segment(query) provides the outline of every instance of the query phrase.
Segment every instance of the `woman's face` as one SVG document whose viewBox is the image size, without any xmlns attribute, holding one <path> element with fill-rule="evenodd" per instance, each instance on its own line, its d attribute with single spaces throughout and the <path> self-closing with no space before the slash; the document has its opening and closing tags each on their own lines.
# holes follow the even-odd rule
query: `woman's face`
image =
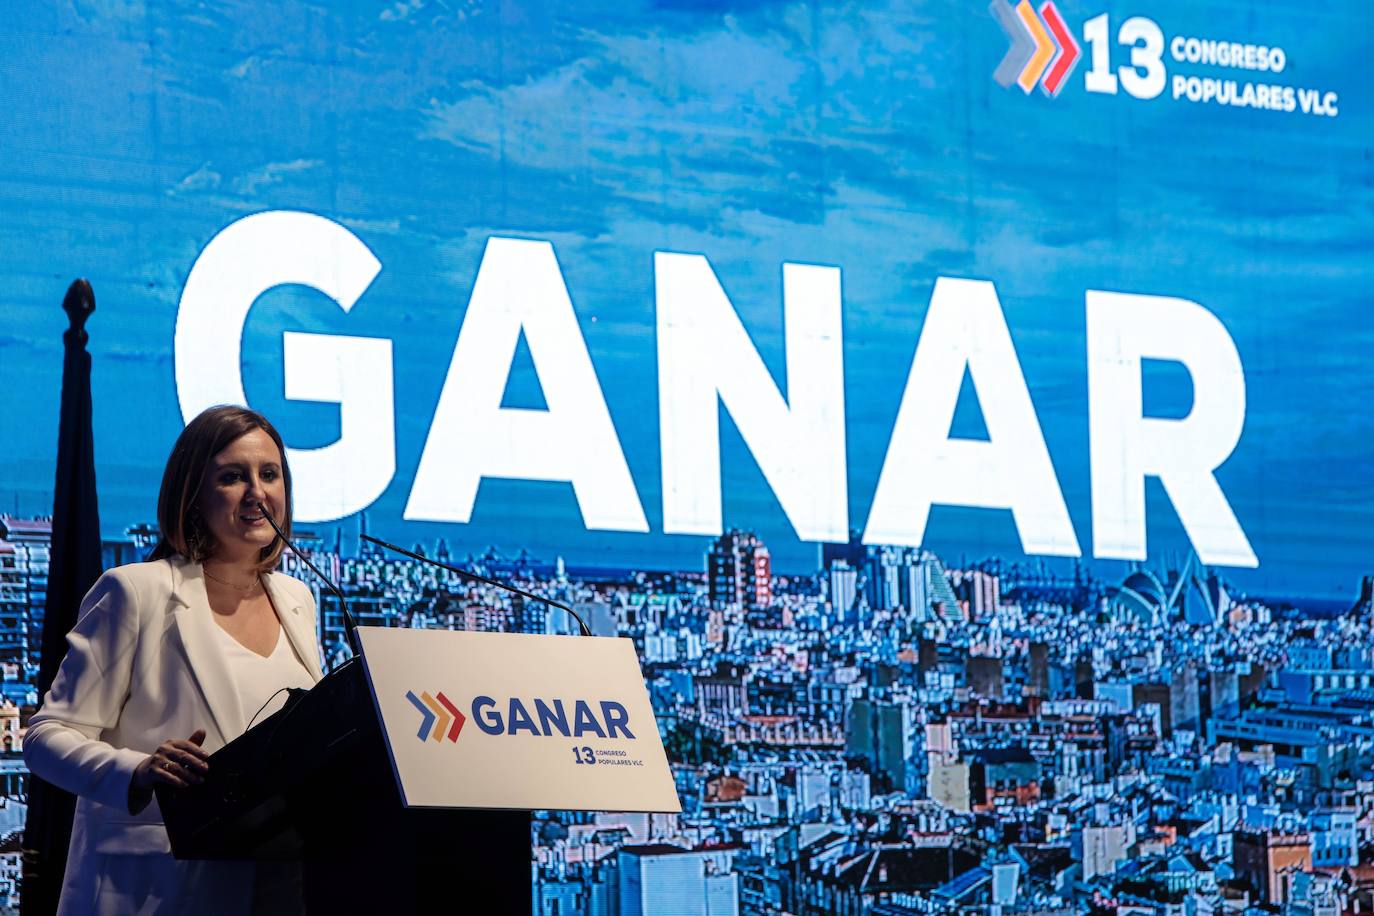
<svg viewBox="0 0 1374 916">
<path fill-rule="evenodd" d="M 248 562 L 255 560 L 259 551 L 273 543 L 276 534 L 257 507 L 263 503 L 278 521 L 283 517 L 286 500 L 281 454 L 272 438 L 262 429 L 254 429 L 235 440 L 210 460 L 197 497 L 196 503 L 212 541 L 211 556 L 215 561 Z"/>
</svg>

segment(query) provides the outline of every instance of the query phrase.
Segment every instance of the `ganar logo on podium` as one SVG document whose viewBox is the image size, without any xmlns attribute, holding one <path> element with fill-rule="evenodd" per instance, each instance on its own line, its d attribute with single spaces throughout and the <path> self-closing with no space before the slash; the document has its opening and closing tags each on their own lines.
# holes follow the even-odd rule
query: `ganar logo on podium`
<svg viewBox="0 0 1374 916">
<path fill-rule="evenodd" d="M 606 700 L 599 703 L 600 717 L 587 700 L 573 700 L 571 725 L 564 701 L 560 699 L 548 701 L 542 698 L 532 698 L 533 716 L 524 700 L 512 696 L 503 704 L 488 696 L 477 696 L 471 704 L 472 717 L 483 732 L 490 735 L 514 735 L 523 733 L 545 737 L 559 736 L 577 738 L 594 736 L 605 739 L 623 738 L 633 741 L 635 737 L 629 728 L 629 713 L 622 703 Z"/>
<path fill-rule="evenodd" d="M 376 704 L 403 803 L 408 807 L 452 807 L 602 811 L 681 811 L 681 803 L 631 639 L 400 628 L 358 627 L 361 653 L 372 701 Z"/>
<path fill-rule="evenodd" d="M 593 736 L 605 739 L 635 739 L 629 727 L 629 713 L 622 703 L 607 700 L 599 703 L 599 714 L 587 700 L 573 700 L 570 719 L 568 707 L 562 699 L 533 698 L 529 703 L 517 697 L 511 697 L 503 704 L 488 696 L 479 695 L 472 700 L 471 716 L 483 732 L 490 735 L 506 735 L 527 734 L 544 737 L 558 736 L 576 738 Z M 417 737 L 419 741 L 456 742 L 468 718 L 442 691 L 435 693 L 407 691 L 404 696 L 422 716 Z"/>
</svg>

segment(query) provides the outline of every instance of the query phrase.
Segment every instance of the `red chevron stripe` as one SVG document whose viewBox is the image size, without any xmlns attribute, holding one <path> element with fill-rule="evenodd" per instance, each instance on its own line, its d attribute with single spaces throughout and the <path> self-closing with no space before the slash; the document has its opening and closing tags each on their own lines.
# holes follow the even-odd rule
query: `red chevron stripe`
<svg viewBox="0 0 1374 916">
<path fill-rule="evenodd" d="M 456 742 L 466 719 L 462 712 L 447 698 L 443 692 L 439 692 L 435 698 L 440 704 L 452 714 L 453 718 L 453 725 L 449 730 L 447 736 L 451 742 Z"/>
<path fill-rule="evenodd" d="M 1044 77 L 1041 86 L 1050 96 L 1056 96 L 1062 87 L 1062 83 L 1073 69 L 1082 52 L 1052 0 L 1046 0 L 1041 6 L 1039 12 L 1061 49 L 1061 53 Z"/>
</svg>

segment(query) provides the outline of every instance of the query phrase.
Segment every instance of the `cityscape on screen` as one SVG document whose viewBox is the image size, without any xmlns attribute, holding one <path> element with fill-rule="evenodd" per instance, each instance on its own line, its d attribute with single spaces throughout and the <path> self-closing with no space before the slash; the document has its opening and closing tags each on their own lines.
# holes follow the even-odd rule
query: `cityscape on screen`
<svg viewBox="0 0 1374 916">
<path fill-rule="evenodd" d="M 937 913 L 995 906 L 1005 912 L 1068 913 L 1113 906 L 1164 912 L 1236 912 L 1249 904 L 1305 913 L 1346 912 L 1368 897 L 1367 848 L 1374 840 L 1374 657 L 1369 578 L 1353 606 L 1318 601 L 1305 608 L 1246 597 L 1190 555 L 1176 563 L 1140 564 L 1117 582 L 1077 568 L 1066 576 L 1030 559 L 953 564 L 925 549 L 822 544 L 810 575 L 774 575 L 768 547 L 753 533 L 733 529 L 714 541 L 698 569 L 664 572 L 569 567 L 524 553 L 454 557 L 443 540 L 416 549 L 573 606 L 598 635 L 628 637 L 638 650 L 683 806 L 683 814 L 537 813 L 532 840 L 534 912 L 547 916 L 677 913 Z M 361 624 L 537 633 L 573 633 L 566 612 L 405 559 L 390 559 L 338 527 L 330 543 L 307 532 L 300 540 L 312 559 L 338 581 Z M 4 876 L 12 904 L 17 897 L 24 786 L 21 725 L 33 708 L 51 529 L 45 519 L 0 515 L 0 648 L 3 665 Z M 337 601 L 315 583 L 328 663 L 347 658 Z M 107 565 L 135 561 L 153 544 L 156 529 L 142 523 L 105 547 Z M 283 568 L 308 582 L 313 576 L 289 553 Z"/>
</svg>

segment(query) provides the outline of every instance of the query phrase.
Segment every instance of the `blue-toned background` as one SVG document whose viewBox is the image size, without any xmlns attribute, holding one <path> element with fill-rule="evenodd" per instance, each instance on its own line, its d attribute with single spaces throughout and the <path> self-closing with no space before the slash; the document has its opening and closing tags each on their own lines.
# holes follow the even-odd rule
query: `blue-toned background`
<svg viewBox="0 0 1374 916">
<path fill-rule="evenodd" d="M 376 253 L 383 270 L 350 314 L 309 289 L 276 288 L 256 302 L 243 335 L 248 401 L 274 418 L 293 447 L 323 446 L 338 436 L 337 408 L 283 399 L 280 334 L 286 329 L 394 340 L 397 468 L 391 488 L 367 510 L 370 529 L 408 542 L 444 537 L 460 554 L 493 545 L 582 564 L 699 569 L 707 538 L 662 535 L 653 252 L 705 253 L 776 380 L 784 379 L 781 285 L 784 260 L 841 267 L 851 525 L 864 525 L 928 302 L 938 275 L 994 281 L 1084 555 L 1091 555 L 1084 292 L 1101 289 L 1193 299 L 1219 317 L 1235 341 L 1245 368 L 1248 404 L 1244 436 L 1217 476 L 1261 562 L 1256 571 L 1226 571 L 1240 587 L 1271 595 L 1348 598 L 1369 566 L 1374 424 L 1370 418 L 1374 225 L 1374 130 L 1367 97 L 1368 6 L 1157 2 L 1059 7 L 1079 40 L 1085 19 L 1110 14 L 1113 68 L 1126 62 L 1114 30 L 1126 16 L 1149 16 L 1165 33 L 1283 46 L 1289 66 L 1279 75 L 1163 61 L 1169 72 L 1318 88 L 1340 94 L 1337 118 L 1200 104 L 1085 92 L 1082 60 L 1057 98 L 1000 87 L 991 76 L 1009 44 L 985 4 L 484 4 L 418 1 L 393 5 L 73 3 L 13 11 L 0 38 L 0 368 L 0 511 L 37 516 L 51 507 L 65 285 L 76 275 L 92 279 L 99 307 L 91 323 L 101 520 L 111 536 L 152 517 L 160 467 L 181 424 L 171 349 L 178 302 L 190 267 L 214 234 L 244 215 L 269 209 L 307 210 L 345 224 Z M 652 533 L 586 532 L 569 485 L 486 480 L 469 525 L 407 523 L 401 517 L 487 238 L 495 234 L 552 241 Z M 781 570 L 815 571 L 817 546 L 799 541 L 728 418 L 721 427 L 726 525 L 756 529 Z M 936 507 L 925 543 L 948 557 L 1021 559 L 1010 512 Z M 1188 410 L 1192 386 L 1178 367 L 1147 367 L 1146 411 L 1176 417 Z M 1189 545 L 1162 489 L 1148 486 L 1150 554 L 1186 554 Z M 507 392 L 508 405 L 540 406 L 540 387 L 522 350 Z M 977 436 L 978 408 L 966 396 L 953 432 Z"/>
</svg>

